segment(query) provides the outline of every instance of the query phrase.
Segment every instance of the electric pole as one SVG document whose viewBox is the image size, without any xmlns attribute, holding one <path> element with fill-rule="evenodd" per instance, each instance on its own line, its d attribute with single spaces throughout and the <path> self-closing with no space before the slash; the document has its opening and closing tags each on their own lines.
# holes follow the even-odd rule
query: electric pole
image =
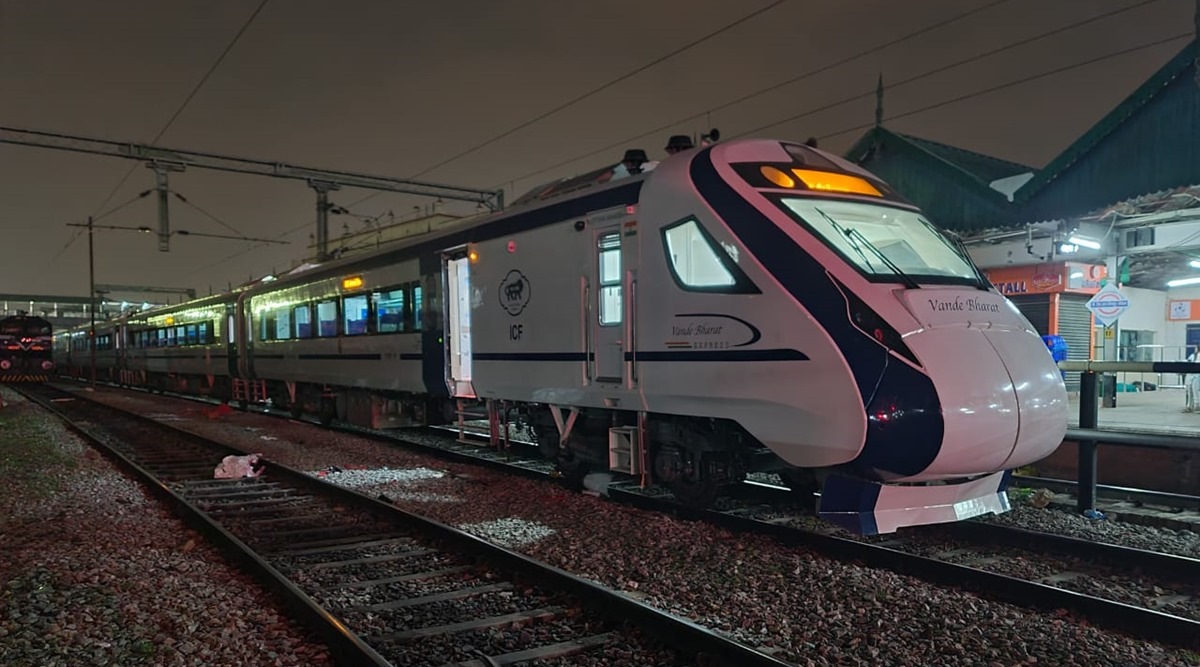
<svg viewBox="0 0 1200 667">
<path fill-rule="evenodd" d="M 94 229 L 93 218 L 89 215 L 88 222 L 89 280 L 89 300 L 90 320 L 89 343 L 90 365 L 90 384 L 93 391 L 95 387 L 96 373 L 96 292 L 94 278 L 94 252 L 93 233 Z"/>
</svg>

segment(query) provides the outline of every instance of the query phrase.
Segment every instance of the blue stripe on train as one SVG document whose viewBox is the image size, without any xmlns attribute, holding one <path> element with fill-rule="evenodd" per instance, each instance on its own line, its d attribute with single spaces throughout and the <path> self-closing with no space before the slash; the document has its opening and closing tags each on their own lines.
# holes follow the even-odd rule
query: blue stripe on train
<svg viewBox="0 0 1200 667">
<path fill-rule="evenodd" d="M 862 451 L 852 464 L 866 475 L 884 471 L 900 475 L 911 475 L 925 469 L 940 452 L 944 428 L 935 388 L 930 378 L 904 363 L 890 363 L 887 351 L 852 325 L 848 315 L 848 303 L 835 280 L 819 262 L 798 245 L 770 219 L 725 182 L 714 166 L 710 147 L 700 151 L 691 161 L 690 174 L 698 193 L 764 267 L 817 321 L 830 337 L 849 365 L 869 418 L 866 440 Z M 887 407 L 883 420 L 873 417 Z"/>
</svg>

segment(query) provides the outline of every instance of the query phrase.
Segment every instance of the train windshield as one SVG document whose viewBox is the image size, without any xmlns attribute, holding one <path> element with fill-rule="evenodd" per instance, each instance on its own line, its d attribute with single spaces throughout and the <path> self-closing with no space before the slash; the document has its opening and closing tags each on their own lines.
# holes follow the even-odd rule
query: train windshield
<svg viewBox="0 0 1200 667">
<path fill-rule="evenodd" d="M 979 275 L 974 267 L 954 245 L 918 212 L 863 203 L 807 198 L 783 198 L 782 205 L 808 228 L 862 271 L 874 277 L 908 283 L 913 278 L 931 278 L 940 282 L 979 282 Z"/>
<path fill-rule="evenodd" d="M 0 335 L 16 337 L 28 337 L 47 336 L 51 333 L 50 328 L 47 324 L 40 322 L 24 322 L 17 320 L 9 320 L 11 321 L 0 322 Z"/>
</svg>

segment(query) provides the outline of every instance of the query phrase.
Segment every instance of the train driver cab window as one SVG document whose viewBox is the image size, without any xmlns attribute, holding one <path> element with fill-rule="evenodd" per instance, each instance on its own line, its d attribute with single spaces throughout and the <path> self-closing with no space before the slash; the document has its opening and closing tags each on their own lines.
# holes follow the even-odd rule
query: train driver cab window
<svg viewBox="0 0 1200 667">
<path fill-rule="evenodd" d="M 598 265 L 600 294 L 599 315 L 600 326 L 615 326 L 622 322 L 622 279 L 620 237 L 619 231 L 602 235 L 598 242 Z"/>
<path fill-rule="evenodd" d="M 757 294 L 761 292 L 739 266 L 737 262 L 738 254 L 735 246 L 718 243 L 696 219 L 689 217 L 662 229 L 663 246 L 671 276 L 678 287 L 687 291 L 734 294 Z"/>
<path fill-rule="evenodd" d="M 317 303 L 317 333 L 319 337 L 333 337 L 337 335 L 337 301 L 332 300 Z"/>
<path fill-rule="evenodd" d="M 672 271 L 677 279 L 684 287 L 697 288 L 709 288 L 732 287 L 737 281 L 729 269 L 725 266 L 719 253 L 724 253 L 728 256 L 725 250 L 718 250 L 696 221 L 690 219 L 663 230 L 665 244 Z"/>
<path fill-rule="evenodd" d="M 368 315 L 368 298 L 366 294 L 343 297 L 344 329 L 345 335 L 359 335 L 367 333 Z"/>
</svg>

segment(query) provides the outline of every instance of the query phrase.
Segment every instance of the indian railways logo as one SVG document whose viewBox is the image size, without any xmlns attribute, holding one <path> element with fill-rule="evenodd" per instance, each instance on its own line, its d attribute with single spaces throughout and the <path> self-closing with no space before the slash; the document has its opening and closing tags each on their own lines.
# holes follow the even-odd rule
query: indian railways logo
<svg viewBox="0 0 1200 667">
<path fill-rule="evenodd" d="M 528 280 L 518 269 L 509 271 L 499 285 L 498 294 L 500 304 L 510 316 L 516 316 L 521 313 L 529 302 L 531 288 Z"/>
</svg>

